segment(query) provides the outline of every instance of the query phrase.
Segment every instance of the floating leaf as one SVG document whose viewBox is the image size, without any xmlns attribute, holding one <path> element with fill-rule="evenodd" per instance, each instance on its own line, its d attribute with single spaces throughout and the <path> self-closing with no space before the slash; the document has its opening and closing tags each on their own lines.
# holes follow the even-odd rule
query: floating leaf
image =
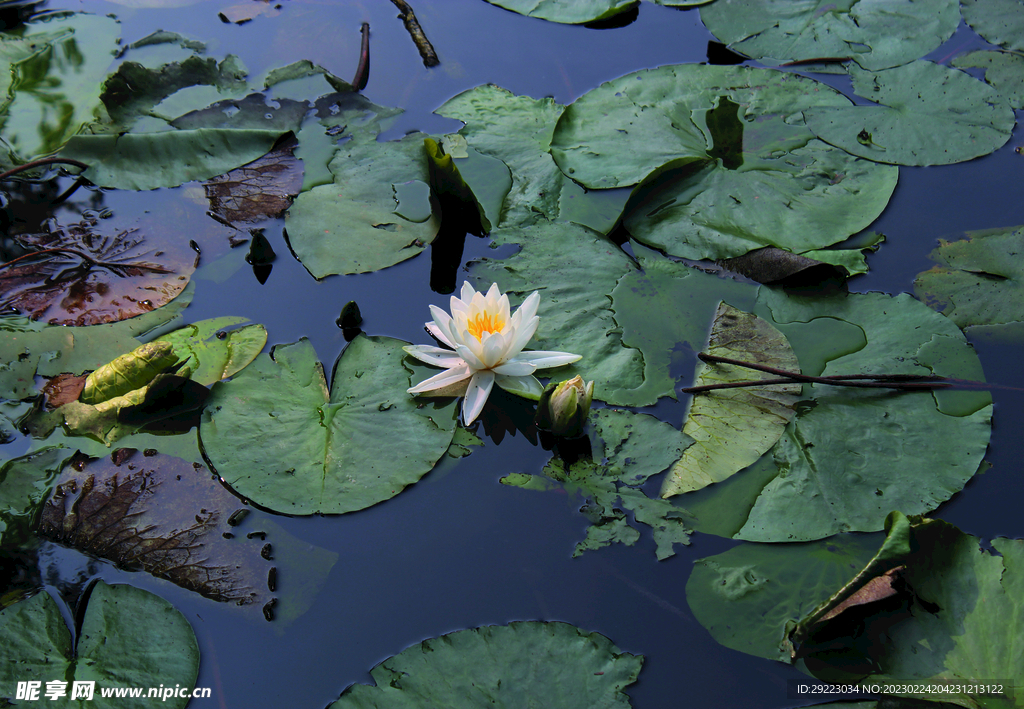
<svg viewBox="0 0 1024 709">
<path fill-rule="evenodd" d="M 437 216 L 429 212 L 423 221 L 411 221 L 398 214 L 395 192 L 399 185 L 417 180 L 425 184 L 429 179 L 423 154 L 422 136 L 412 134 L 400 141 L 378 142 L 372 139 L 354 139 L 342 145 L 329 166 L 336 182 L 301 193 L 286 215 L 286 227 L 289 243 L 298 258 L 314 277 L 320 279 L 329 275 L 371 272 L 400 262 L 419 254 L 436 236 L 439 224 Z"/>
<path fill-rule="evenodd" d="M 968 232 L 966 239 L 951 242 L 939 239 L 940 246 L 928 256 L 939 265 L 919 274 L 915 280 L 915 293 L 929 305 L 945 315 L 962 328 L 990 325 L 999 325 L 1024 321 L 1024 271 L 1020 263 L 1020 255 L 1024 250 L 1024 227 Z"/>
<path fill-rule="evenodd" d="M 851 67 L 854 92 L 878 104 L 874 106 L 812 107 L 804 112 L 808 127 L 820 138 L 853 154 L 882 163 L 905 165 L 940 165 L 961 162 L 993 152 L 1008 141 L 1015 123 L 1014 111 L 994 88 L 961 71 L 922 60 L 874 73 Z"/>
<path fill-rule="evenodd" d="M 233 376 L 256 358 L 266 344 L 267 332 L 263 325 L 254 324 L 231 330 L 226 329 L 246 321 L 242 318 L 222 317 L 197 322 L 186 326 L 159 338 L 154 343 L 164 342 L 173 346 L 175 354 L 192 368 L 191 380 L 207 387 L 222 379 Z"/>
<path fill-rule="evenodd" d="M 1015 109 L 1024 109 L 1024 55 L 1002 51 L 976 51 L 956 56 L 951 64 L 959 69 L 976 68 L 983 69 L 985 81 L 995 89 Z"/>
<path fill-rule="evenodd" d="M 663 482 L 660 495 L 665 498 L 699 489 L 723 480 L 752 464 L 777 442 L 794 414 L 794 405 L 801 390 L 799 383 L 718 390 L 694 394 L 682 432 L 694 440 Z M 764 365 L 799 373 L 799 363 L 784 335 L 763 319 L 722 302 L 716 311 L 706 352 L 711 355 Z M 727 364 L 701 362 L 693 386 L 776 379 L 775 375 Z"/>
<path fill-rule="evenodd" d="M 101 84 L 116 51 L 120 25 L 113 17 L 79 14 L 50 15 L 28 23 L 19 38 L 4 36 L 0 41 L 3 59 L 12 62 L 0 72 L 7 80 L 0 83 L 3 90 L 0 105 L 5 153 L 1 162 L 7 165 L 21 163 L 56 151 L 85 125 L 96 120 L 101 104 L 99 98 Z"/>
<path fill-rule="evenodd" d="M 1017 0 L 962 0 L 961 4 L 963 17 L 967 24 L 986 40 L 1014 52 L 1024 52 L 1024 9 Z"/>
<path fill-rule="evenodd" d="M 640 0 L 574 0 L 570 2 L 555 0 L 486 0 L 492 4 L 526 16 L 565 24 L 581 24 L 607 19 L 631 9 L 637 5 Z"/>
<path fill-rule="evenodd" d="M 106 709 L 125 705 L 123 699 L 109 700 L 101 697 L 101 688 L 178 686 L 186 690 L 162 699 L 161 706 L 182 709 L 188 702 L 198 674 L 199 652 L 194 633 L 185 617 L 168 602 L 149 592 L 126 585 L 110 585 L 98 580 L 88 595 L 76 643 L 72 638 L 58 604 L 45 592 L 39 592 L 29 599 L 0 610 L 0 640 L 10 661 L 0 664 L 0 686 L 10 693 L 28 674 L 45 682 L 50 678 L 68 682 L 67 691 L 70 697 L 73 682 L 95 682 L 95 697 L 88 705 Z M 13 702 L 15 695 L 7 693 L 6 698 Z"/>
<path fill-rule="evenodd" d="M 639 387 L 643 380 L 643 360 L 639 351 L 623 345 L 606 295 L 624 275 L 637 269 L 634 263 L 621 249 L 592 230 L 573 224 L 556 224 L 539 221 L 532 226 L 492 232 L 492 240 L 502 243 L 512 242 L 523 245 L 520 253 L 502 260 L 485 260 L 472 264 L 468 270 L 481 289 L 494 282 L 517 303 L 534 290 L 543 289 L 538 313 L 541 324 L 531 343 L 535 349 L 573 352 L 584 357 L 579 362 L 565 367 L 559 378 L 570 378 L 578 374 L 586 380 L 599 382 L 595 398 L 614 404 L 646 405 L 671 392 L 671 385 L 648 393 L 643 402 L 635 402 L 625 391 Z"/>
<path fill-rule="evenodd" d="M 677 65 L 636 72 L 604 84 L 582 96 L 562 114 L 552 140 L 551 154 L 567 176 L 589 188 L 609 188 L 638 184 L 623 210 L 623 225 L 637 240 L 675 256 L 694 259 L 725 259 L 771 244 L 798 254 L 837 243 L 867 226 L 883 210 L 896 184 L 897 171 L 857 160 L 813 138 L 799 114 L 818 106 L 848 106 L 849 100 L 825 85 L 797 75 L 765 69 L 699 65 Z"/>
<path fill-rule="evenodd" d="M 203 185 L 213 213 L 234 224 L 249 224 L 281 216 L 301 189 L 303 176 L 302 163 L 293 155 L 298 143 L 291 135 L 265 155 L 253 162 L 211 179 Z"/>
<path fill-rule="evenodd" d="M 0 269 L 0 289 L 4 294 L 0 307 L 52 324 L 83 326 L 123 320 L 154 310 L 176 297 L 186 286 L 195 266 L 195 255 L 186 248 L 155 249 L 148 247 L 146 237 L 131 229 L 114 235 L 104 234 L 93 224 L 84 222 L 66 227 L 58 227 L 48 233 L 18 237 L 20 242 L 38 253 Z"/>
<path fill-rule="evenodd" d="M 86 380 L 80 400 L 87 404 L 95 404 L 126 394 L 131 391 L 148 385 L 156 375 L 177 363 L 179 358 L 170 343 L 156 341 L 142 345 L 130 352 L 122 355 L 91 373 Z"/>
<path fill-rule="evenodd" d="M 608 638 L 597 633 L 587 633 L 569 624 L 532 621 L 460 631 L 422 642 L 380 663 L 370 673 L 375 685 L 352 685 L 328 709 L 364 708 L 425 709 L 442 706 L 457 709 L 481 706 L 481 699 L 495 709 L 509 709 L 540 705 L 562 709 L 609 709 L 632 706 L 622 689 L 636 681 L 644 658 L 619 651 Z"/>
<path fill-rule="evenodd" d="M 21 399 L 30 396 L 35 390 L 34 375 L 51 377 L 64 372 L 78 374 L 93 370 L 139 345 L 138 336 L 142 336 L 181 317 L 181 312 L 192 300 L 192 288 L 187 288 L 181 295 L 162 308 L 116 323 L 77 328 L 44 325 L 25 318 L 15 317 L 0 318 L 0 394 L 2 398 Z"/>
<path fill-rule="evenodd" d="M 720 265 L 727 270 L 744 276 L 762 284 L 801 282 L 819 282 L 831 276 L 851 276 L 867 272 L 867 265 L 864 256 L 865 252 L 873 251 L 884 237 L 876 233 L 873 242 L 858 249 L 817 250 L 796 254 L 771 246 L 751 251 L 741 256 L 720 261 Z"/>
<path fill-rule="evenodd" d="M 876 70 L 897 66 L 925 56 L 952 36 L 959 23 L 959 7 L 955 0 L 887 0 L 883 2 L 834 4 L 823 0 L 805 3 L 781 3 L 770 0 L 718 0 L 701 8 L 701 19 L 712 34 L 735 51 L 768 64 L 819 59 L 832 60 L 852 60 L 865 69 Z"/>
<path fill-rule="evenodd" d="M 121 448 L 101 460 L 78 459 L 65 467 L 41 513 L 38 532 L 45 538 L 109 560 L 125 570 L 142 570 L 217 601 L 262 607 L 271 597 L 266 581 L 270 563 L 259 554 L 266 540 L 237 538 L 228 517 L 239 507 L 238 499 L 220 485 L 205 468 L 175 457 Z"/>
<path fill-rule="evenodd" d="M 451 155 L 446 155 L 436 141 L 431 138 L 424 138 L 424 145 L 427 161 L 429 183 L 433 192 L 443 204 L 447 203 L 452 206 L 459 205 L 460 209 L 476 210 L 476 219 L 469 218 L 472 231 L 477 230 L 483 236 L 491 231 L 491 224 L 488 219 L 483 206 L 474 193 L 472 188 L 462 176 Z"/>
<path fill-rule="evenodd" d="M 503 484 L 527 489 L 544 490 L 560 487 L 587 499 L 580 511 L 594 524 L 587 530 L 587 538 L 577 545 L 574 556 L 615 543 L 631 546 L 640 539 L 640 533 L 630 525 L 622 509 L 632 511 L 637 522 L 651 527 L 657 547 L 656 553 L 659 560 L 673 556 L 675 543 L 689 544 L 688 513 L 662 500 L 649 498 L 637 486 L 669 466 L 693 440 L 673 427 L 648 415 L 612 409 L 602 409 L 591 412 L 590 456 L 568 464 L 558 457 L 553 457 L 544 468 L 542 476 L 513 474 L 500 479 Z"/>
<path fill-rule="evenodd" d="M 335 366 L 330 395 L 316 354 L 308 341 L 275 347 L 229 381 L 215 384 L 200 426 L 200 442 L 215 470 L 236 492 L 262 506 L 288 514 L 343 513 L 365 508 L 391 497 L 426 474 L 445 453 L 455 431 L 455 402 L 420 407 L 407 392 L 409 381 L 400 340 L 359 336 L 350 343 Z M 379 446 L 381 436 L 388 437 L 388 446 Z"/>
<path fill-rule="evenodd" d="M 205 180 L 250 163 L 268 152 L 282 135 L 282 131 L 246 129 L 236 130 L 212 128 L 208 129 L 167 131 L 149 134 L 104 135 L 78 135 L 70 139 L 61 152 L 61 157 L 78 160 L 91 166 L 81 174 L 97 186 L 131 190 L 147 190 L 162 187 L 174 187 L 193 180 Z"/>
</svg>

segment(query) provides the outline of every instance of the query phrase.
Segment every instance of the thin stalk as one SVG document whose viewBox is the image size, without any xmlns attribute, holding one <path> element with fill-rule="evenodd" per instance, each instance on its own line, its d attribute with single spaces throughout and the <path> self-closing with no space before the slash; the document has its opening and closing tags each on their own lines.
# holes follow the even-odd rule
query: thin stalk
<svg viewBox="0 0 1024 709">
<path fill-rule="evenodd" d="M 404 0 L 392 0 L 392 3 L 402 12 L 399 16 L 416 45 L 426 67 L 431 67 L 439 65 L 440 61 L 430 42 L 425 35 L 410 5 Z"/>
<path fill-rule="evenodd" d="M 355 90 L 360 91 L 364 90 L 368 82 L 370 66 L 370 27 L 368 23 L 364 22 L 361 26 L 361 43 L 360 58 L 352 83 Z"/>
<path fill-rule="evenodd" d="M 81 168 L 83 170 L 88 169 L 89 165 L 79 161 L 71 159 L 55 157 L 49 157 L 29 162 L 11 169 L 0 174 L 0 181 L 24 171 L 38 167 L 54 164 L 66 164 Z"/>
</svg>

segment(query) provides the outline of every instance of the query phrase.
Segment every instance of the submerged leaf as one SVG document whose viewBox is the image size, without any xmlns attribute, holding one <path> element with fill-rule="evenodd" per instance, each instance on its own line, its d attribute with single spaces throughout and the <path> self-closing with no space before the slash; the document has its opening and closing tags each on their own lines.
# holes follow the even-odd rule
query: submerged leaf
<svg viewBox="0 0 1024 709">
<path fill-rule="evenodd" d="M 488 706 L 497 709 L 517 709 L 530 706 L 543 706 L 561 709 L 612 709 L 632 706 L 623 689 L 636 681 L 644 658 L 619 651 L 608 638 L 597 633 L 587 633 L 569 624 L 532 621 L 460 631 L 425 641 L 385 660 L 370 671 L 375 685 L 352 685 L 328 708 L 431 709 L 442 706 L 451 709 L 467 709 L 481 706 L 481 696 Z"/>
<path fill-rule="evenodd" d="M 664 498 L 696 490 L 724 480 L 753 463 L 777 442 L 794 414 L 794 405 L 801 390 L 800 384 L 771 385 L 718 390 L 694 394 L 682 432 L 694 440 L 663 482 L 660 495 Z M 715 315 L 706 352 L 711 355 L 764 365 L 799 373 L 799 363 L 784 335 L 763 319 L 722 302 Z M 700 365 L 693 386 L 776 379 L 775 375 L 727 364 L 711 362 Z"/>
<path fill-rule="evenodd" d="M 854 93 L 880 104 L 838 107 L 813 107 L 804 112 L 808 127 L 821 139 L 853 154 L 882 163 L 904 165 L 940 165 L 961 162 L 993 152 L 1007 142 L 1015 124 L 1014 111 L 994 88 L 964 72 L 927 61 L 920 60 L 906 65 L 873 73 L 856 68 L 851 69 Z"/>
<path fill-rule="evenodd" d="M 249 224 L 281 216 L 301 189 L 303 174 L 302 162 L 294 156 L 294 151 L 299 143 L 291 136 L 261 158 L 227 173 L 212 178 L 203 185 L 213 213 L 234 224 Z"/>
<path fill-rule="evenodd" d="M 229 517 L 239 506 L 237 498 L 227 491 L 203 467 L 171 456 L 146 454 L 132 449 L 117 449 L 110 457 L 88 461 L 78 460 L 66 466 L 43 510 L 39 522 L 39 534 L 53 541 L 109 560 L 125 570 L 142 570 L 217 601 L 262 607 L 271 597 L 265 581 L 271 564 L 259 554 L 264 541 L 233 536 Z"/>
<path fill-rule="evenodd" d="M 342 513 L 362 509 L 394 496 L 427 473 L 449 448 L 456 422 L 454 401 L 421 406 L 408 394 L 409 376 L 402 364 L 405 357 L 400 340 L 359 336 L 351 342 L 335 365 L 330 394 L 314 349 L 306 340 L 275 347 L 229 381 L 215 384 L 200 426 L 200 442 L 216 472 L 238 493 L 262 506 L 287 514 Z M 380 447 L 381 436 L 387 436 L 388 446 Z"/>
<path fill-rule="evenodd" d="M 557 0 L 486 0 L 492 4 L 526 16 L 565 24 L 581 24 L 607 19 L 631 9 L 638 4 L 639 0 L 575 0 L 568 2 Z"/>
<path fill-rule="evenodd" d="M 877 70 L 904 64 L 924 56 L 950 38 L 959 24 L 959 8 L 956 0 L 887 0 L 883 2 L 855 2 L 838 4 L 825 0 L 797 3 L 781 3 L 770 0 L 719 0 L 701 8 L 701 19 L 710 32 L 735 51 L 768 64 L 791 61 L 847 59 L 854 61 L 866 69 Z"/>
<path fill-rule="evenodd" d="M 195 255 L 185 247 L 157 249 L 148 246 L 146 237 L 131 229 L 114 235 L 103 234 L 96 224 L 84 222 L 66 227 L 58 227 L 47 233 L 19 237 L 20 242 L 38 253 L 0 270 L 1 308 L 57 325 L 85 326 L 124 320 L 156 309 L 173 299 L 185 288 L 195 267 Z"/>
</svg>

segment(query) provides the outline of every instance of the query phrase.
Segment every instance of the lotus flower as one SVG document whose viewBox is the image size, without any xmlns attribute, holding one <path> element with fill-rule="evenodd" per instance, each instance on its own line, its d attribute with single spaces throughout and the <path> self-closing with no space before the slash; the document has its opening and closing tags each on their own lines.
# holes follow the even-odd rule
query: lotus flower
<svg viewBox="0 0 1024 709">
<path fill-rule="evenodd" d="M 544 389 L 533 374 L 538 369 L 561 366 L 581 359 L 581 355 L 549 351 L 522 351 L 537 329 L 539 318 L 536 314 L 540 297 L 538 292 L 532 292 L 512 315 L 507 295 L 501 294 L 496 284 L 492 284 L 486 294 L 478 292 L 467 282 L 462 285 L 461 298 L 451 297 L 451 315 L 434 305 L 430 306 L 433 321 L 425 324 L 428 331 L 439 341 L 451 349 L 422 345 L 403 347 L 408 354 L 422 361 L 446 370 L 409 389 L 412 394 L 431 392 L 436 396 L 465 394 L 462 413 L 464 423 L 468 425 L 479 415 L 494 384 L 512 393 L 536 400 Z"/>
</svg>

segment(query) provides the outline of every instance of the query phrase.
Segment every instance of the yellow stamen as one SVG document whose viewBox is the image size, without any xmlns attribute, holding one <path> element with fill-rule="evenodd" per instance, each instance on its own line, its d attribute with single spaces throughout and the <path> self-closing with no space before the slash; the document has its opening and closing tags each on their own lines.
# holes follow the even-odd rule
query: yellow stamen
<svg viewBox="0 0 1024 709">
<path fill-rule="evenodd" d="M 479 340 L 484 333 L 491 333 L 501 331 L 504 327 L 505 323 L 498 314 L 494 314 L 484 311 L 476 314 L 473 318 L 468 321 L 468 329 L 471 334 Z"/>
</svg>

